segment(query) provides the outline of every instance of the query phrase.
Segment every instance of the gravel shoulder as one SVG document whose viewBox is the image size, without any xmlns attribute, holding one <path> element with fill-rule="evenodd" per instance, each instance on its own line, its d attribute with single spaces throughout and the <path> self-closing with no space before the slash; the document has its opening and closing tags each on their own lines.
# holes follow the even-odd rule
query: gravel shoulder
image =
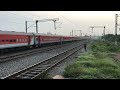
<svg viewBox="0 0 120 90">
<path fill-rule="evenodd" d="M 73 47 L 75 44 L 76 46 L 76 43 L 72 43 L 68 46 L 56 49 L 49 51 L 45 51 L 47 52 L 40 53 L 33 55 L 32 55 L 28 57 L 21 58 L 16 60 L 9 61 L 2 63 L 0 63 L 0 78 L 3 77 L 4 77 L 15 72 L 25 68 L 32 65 L 44 60 L 45 59 L 46 59 L 59 53 L 63 52 L 63 51 Z M 80 43 L 81 42 L 77 43 L 80 44 Z"/>
<path fill-rule="evenodd" d="M 76 53 L 70 56 L 71 57 L 67 59 L 58 65 L 54 68 L 49 71 L 47 75 L 48 80 L 50 78 L 51 80 L 54 76 L 59 75 L 63 76 L 64 68 L 69 65 L 73 64 L 77 59 L 79 56 L 80 58 L 80 54 L 85 52 L 84 48 L 83 48 Z M 90 42 L 87 46 L 87 51 L 91 51 L 90 46 Z"/>
<path fill-rule="evenodd" d="M 81 53 L 85 52 L 84 48 L 83 50 L 82 48 L 81 50 L 74 54 L 70 56 L 71 57 L 67 59 L 58 65 L 54 68 L 49 71 L 48 74 L 48 78 L 50 78 L 50 79 L 56 75 L 63 75 L 64 69 L 65 67 L 69 65 L 74 63 L 77 59 L 78 56 L 79 58 L 80 54 Z"/>
</svg>

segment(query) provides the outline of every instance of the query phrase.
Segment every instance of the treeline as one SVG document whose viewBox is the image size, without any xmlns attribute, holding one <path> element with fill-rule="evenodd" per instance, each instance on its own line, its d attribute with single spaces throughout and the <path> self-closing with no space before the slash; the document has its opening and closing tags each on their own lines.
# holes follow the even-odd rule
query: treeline
<svg viewBox="0 0 120 90">
<path fill-rule="evenodd" d="M 115 41 L 115 35 L 111 34 L 107 34 L 104 36 L 102 36 L 102 39 L 104 39 L 108 41 L 113 42 Z M 120 42 L 120 35 L 117 35 L 117 41 Z"/>
</svg>

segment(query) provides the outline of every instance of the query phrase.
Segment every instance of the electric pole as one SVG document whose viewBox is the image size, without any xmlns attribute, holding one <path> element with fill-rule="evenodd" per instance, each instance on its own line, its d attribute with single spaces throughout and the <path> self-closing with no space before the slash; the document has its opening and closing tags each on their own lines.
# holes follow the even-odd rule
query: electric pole
<svg viewBox="0 0 120 90">
<path fill-rule="evenodd" d="M 72 37 L 73 35 L 73 29 L 72 31 Z"/>
<path fill-rule="evenodd" d="M 117 20 L 118 14 L 116 14 L 115 17 L 115 45 L 117 45 Z"/>
<path fill-rule="evenodd" d="M 89 27 L 92 28 L 92 34 L 93 32 L 93 28 L 95 27 Z"/>
<path fill-rule="evenodd" d="M 36 20 L 36 33 L 38 33 L 38 20 Z"/>
<path fill-rule="evenodd" d="M 54 28 L 56 31 L 56 20 L 53 20 L 54 24 Z"/>
<path fill-rule="evenodd" d="M 92 28 L 92 34 L 93 32 L 93 28 L 104 28 L 103 33 L 104 36 L 105 34 L 105 26 L 93 26 L 89 28 Z"/>
<path fill-rule="evenodd" d="M 27 32 L 27 21 L 25 21 L 26 29 L 26 34 Z"/>
<path fill-rule="evenodd" d="M 33 24 L 28 27 L 28 22 L 35 22 L 33 21 L 25 21 L 25 25 L 26 29 L 25 27 L 26 33 L 28 32 L 28 28 L 32 27 L 35 23 Z"/>
<path fill-rule="evenodd" d="M 70 35 L 71 37 L 71 33 L 70 31 Z"/>
<path fill-rule="evenodd" d="M 60 20 L 58 19 L 60 18 L 57 18 L 53 19 L 46 19 L 40 20 L 36 20 L 36 33 L 38 33 L 38 27 L 37 23 L 39 22 L 43 22 L 52 21 L 54 22 L 54 28 L 56 31 L 56 21 Z"/>
<path fill-rule="evenodd" d="M 36 29 L 36 33 L 38 33 L 38 22 L 42 22 L 53 21 L 54 23 L 54 28 L 56 31 L 56 21 L 60 20 L 58 19 L 60 18 L 55 18 L 53 19 L 45 19 L 41 20 L 29 21 L 30 22 L 35 22 L 35 23 L 28 27 L 28 25 L 27 27 L 28 21 L 25 22 L 26 27 L 26 31 L 27 33 L 27 29 L 31 27 L 35 24 L 37 25 L 35 25 Z"/>
<path fill-rule="evenodd" d="M 107 27 L 103 26 L 93 26 L 89 28 L 92 28 L 92 34 L 93 32 L 93 28 L 104 28 L 103 32 L 103 36 L 105 36 L 105 28 Z"/>
<path fill-rule="evenodd" d="M 103 36 L 105 36 L 105 27 L 104 25 Z"/>
</svg>

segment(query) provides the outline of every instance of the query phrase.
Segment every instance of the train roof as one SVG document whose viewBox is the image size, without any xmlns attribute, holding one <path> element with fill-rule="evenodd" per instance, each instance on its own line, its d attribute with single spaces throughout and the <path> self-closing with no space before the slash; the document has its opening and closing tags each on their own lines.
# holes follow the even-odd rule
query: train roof
<svg viewBox="0 0 120 90">
<path fill-rule="evenodd" d="M 71 36 L 65 36 L 61 35 L 49 34 L 44 34 L 38 33 L 34 33 L 35 35 L 46 36 L 54 36 L 67 37 L 73 37 Z"/>
<path fill-rule="evenodd" d="M 0 34 L 5 34 L 18 35 L 33 35 L 33 33 L 29 33 L 21 32 L 9 31 L 1 31 L 0 29 Z"/>
<path fill-rule="evenodd" d="M 25 32 L 21 32 L 9 31 L 4 31 L 0 30 L 0 34 L 5 34 L 18 35 L 33 35 L 34 33 L 34 35 L 47 36 L 53 36 L 66 37 L 71 37 L 73 36 L 69 36 L 59 35 L 51 34 L 47 34 L 35 33 L 31 32 L 27 33 Z M 75 37 L 74 35 L 73 37 Z"/>
</svg>

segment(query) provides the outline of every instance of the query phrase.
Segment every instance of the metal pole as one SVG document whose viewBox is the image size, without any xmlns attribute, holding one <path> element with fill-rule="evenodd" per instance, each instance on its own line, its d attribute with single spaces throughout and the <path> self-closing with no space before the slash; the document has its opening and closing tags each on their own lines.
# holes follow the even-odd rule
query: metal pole
<svg viewBox="0 0 120 90">
<path fill-rule="evenodd" d="M 103 39 L 105 42 L 105 27 L 104 25 L 103 35 L 104 39 Z"/>
<path fill-rule="evenodd" d="M 56 20 L 53 20 L 54 24 L 54 28 L 56 31 Z"/>
<path fill-rule="evenodd" d="M 105 25 L 104 28 L 103 34 L 105 37 Z"/>
<path fill-rule="evenodd" d="M 117 45 L 117 20 L 118 14 L 116 14 L 115 17 L 115 45 Z"/>
<path fill-rule="evenodd" d="M 80 29 L 80 34 L 82 37 L 82 31 Z"/>
<path fill-rule="evenodd" d="M 27 32 L 27 21 L 25 21 L 26 29 L 26 34 Z"/>
<path fill-rule="evenodd" d="M 72 31 L 72 37 L 73 35 L 73 29 Z"/>
<path fill-rule="evenodd" d="M 71 37 L 71 33 L 70 31 L 70 35 Z"/>
<path fill-rule="evenodd" d="M 81 30 L 78 31 L 80 31 L 79 36 L 81 36 Z"/>
<path fill-rule="evenodd" d="M 93 32 L 93 28 L 95 27 L 92 27 L 92 34 Z"/>
<path fill-rule="evenodd" d="M 53 20 L 54 24 L 55 34 L 56 36 L 56 20 Z"/>
<path fill-rule="evenodd" d="M 36 33 L 38 33 L 38 20 L 36 20 Z"/>
</svg>

